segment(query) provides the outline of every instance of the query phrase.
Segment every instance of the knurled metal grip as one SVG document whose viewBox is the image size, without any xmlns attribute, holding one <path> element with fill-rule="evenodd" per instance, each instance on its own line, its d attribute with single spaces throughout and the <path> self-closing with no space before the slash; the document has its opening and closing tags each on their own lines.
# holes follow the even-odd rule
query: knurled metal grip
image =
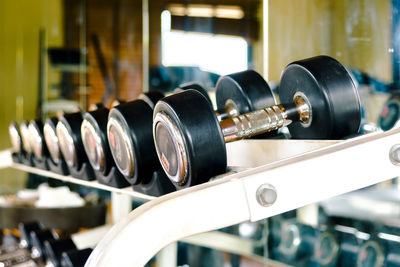
<svg viewBox="0 0 400 267">
<path fill-rule="evenodd" d="M 220 123 L 222 130 L 224 136 L 225 142 L 231 142 L 237 140 L 254 136 L 258 134 L 269 132 L 280 128 L 291 122 L 287 120 L 287 114 L 283 105 L 275 105 L 251 112 L 230 118 L 225 120 Z"/>
</svg>

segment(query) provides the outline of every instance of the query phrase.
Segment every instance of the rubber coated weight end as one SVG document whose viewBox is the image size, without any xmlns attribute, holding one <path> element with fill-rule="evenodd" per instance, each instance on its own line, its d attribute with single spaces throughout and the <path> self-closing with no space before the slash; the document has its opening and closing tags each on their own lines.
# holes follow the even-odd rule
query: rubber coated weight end
<svg viewBox="0 0 400 267">
<path fill-rule="evenodd" d="M 14 152 L 22 152 L 23 150 L 22 140 L 18 125 L 14 122 L 11 122 L 8 127 L 10 140 Z"/>
<path fill-rule="evenodd" d="M 142 94 L 137 98 L 144 101 L 153 109 L 156 103 L 161 99 L 165 97 L 165 95 L 161 92 L 157 90 L 153 91 L 150 91 Z"/>
<path fill-rule="evenodd" d="M 81 134 L 83 143 L 88 159 L 94 170 L 99 171 L 104 174 L 106 174 L 110 171 L 112 164 L 113 166 L 111 152 L 109 148 L 106 132 L 107 128 L 107 122 L 109 111 L 107 108 L 101 108 L 94 111 L 86 112 L 83 117 L 83 121 L 81 127 Z"/>
<path fill-rule="evenodd" d="M 169 179 L 173 182 L 177 189 L 180 189 L 207 182 L 211 177 L 226 172 L 226 151 L 225 144 L 221 129 L 218 121 L 213 110 L 204 96 L 196 90 L 188 90 L 169 96 L 159 101 L 154 109 L 153 122 L 153 131 L 157 154 L 163 168 Z"/>
<path fill-rule="evenodd" d="M 57 135 L 59 142 L 60 149 L 66 162 L 69 167 L 73 167 L 77 169 L 80 169 L 83 163 L 87 161 L 86 154 L 83 145 L 81 135 L 81 126 L 83 119 L 82 115 L 79 111 L 75 113 L 65 114 L 62 116 L 57 124 L 56 131 L 57 129 Z"/>
<path fill-rule="evenodd" d="M 192 89 L 197 91 L 203 95 L 207 100 L 210 104 L 212 107 L 212 102 L 209 96 L 207 91 L 204 87 L 199 84 L 195 82 L 189 82 L 187 83 L 181 84 L 179 87 L 180 89 L 185 90 Z"/>
<path fill-rule="evenodd" d="M 217 108 L 218 110 L 223 109 L 228 102 L 233 102 L 236 106 L 239 114 L 242 114 L 269 106 L 275 105 L 276 103 L 273 93 L 269 86 L 262 76 L 253 70 L 246 70 L 246 71 L 235 73 L 220 77 L 216 85 L 216 94 Z"/>
<path fill-rule="evenodd" d="M 60 266 L 61 262 L 61 256 L 63 252 L 72 250 L 76 250 L 77 248 L 72 239 L 70 238 L 62 238 L 64 239 L 52 240 L 45 240 L 44 245 L 47 257 L 53 264 L 53 266 Z"/>
<path fill-rule="evenodd" d="M 31 120 L 29 124 L 29 130 L 31 137 L 30 136 L 31 145 L 34 155 L 39 159 L 41 159 L 48 154 L 48 152 L 46 144 L 44 139 L 43 128 L 43 124 L 41 120 L 37 119 L 38 120 Z"/>
<path fill-rule="evenodd" d="M 294 96 L 299 93 L 305 96 L 311 105 L 312 109 L 312 117 L 311 124 L 306 126 L 299 122 L 294 122 L 288 126 L 290 132 L 293 138 L 300 139 L 340 139 L 351 134 L 357 133 L 361 122 L 361 106 L 357 88 L 351 76 L 343 65 L 333 58 L 326 56 L 319 56 L 294 62 L 288 65 L 283 72 L 279 89 L 279 95 L 282 104 L 286 104 L 293 103 Z"/>
<path fill-rule="evenodd" d="M 56 126 L 58 122 L 58 118 L 56 117 L 50 117 L 52 118 L 47 118 L 45 124 L 43 128 L 44 137 L 46 145 L 49 151 L 50 156 L 52 160 L 55 164 L 58 164 L 61 156 L 60 151 L 58 139 L 56 133 Z"/>
<path fill-rule="evenodd" d="M 151 180 L 152 174 L 155 170 L 160 168 L 157 158 L 152 135 L 152 120 L 153 110 L 144 100 L 134 100 L 120 105 L 111 109 L 108 120 L 107 131 L 108 139 L 112 154 L 117 167 L 127 180 L 131 184 L 147 183 Z"/>
</svg>

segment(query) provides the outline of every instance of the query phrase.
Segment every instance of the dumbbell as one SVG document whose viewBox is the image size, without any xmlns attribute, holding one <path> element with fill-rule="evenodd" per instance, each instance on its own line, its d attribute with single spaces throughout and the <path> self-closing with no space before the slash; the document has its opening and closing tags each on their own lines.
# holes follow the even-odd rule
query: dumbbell
<svg viewBox="0 0 400 267">
<path fill-rule="evenodd" d="M 113 157 L 120 171 L 128 180 L 132 184 L 147 184 L 150 180 L 154 171 L 158 169 L 159 163 L 157 159 L 152 136 L 151 123 L 152 120 L 153 106 L 148 107 L 143 101 L 135 101 L 113 108 L 110 112 L 107 129 L 107 133 Z M 238 112 L 248 111 L 261 103 L 274 103 L 274 98 L 268 86 L 262 78 L 256 73 L 252 71 L 247 71 L 242 75 L 256 80 L 252 87 L 245 86 L 240 78 L 235 74 L 224 77 L 218 82 L 217 91 L 217 101 L 219 104 L 219 108 L 217 112 L 220 116 L 229 116 L 225 114 L 235 111 Z M 174 94 L 192 89 L 202 95 L 207 102 L 210 108 L 213 108 L 207 92 L 203 87 L 196 83 L 186 83 L 181 85 L 173 92 Z M 227 92 L 230 90 L 233 97 L 229 98 Z M 231 85 L 228 91 L 228 85 Z"/>
<path fill-rule="evenodd" d="M 253 70 L 248 70 L 223 76 L 218 79 L 216 86 L 216 94 L 217 110 L 214 110 L 218 120 L 222 120 L 243 114 L 263 108 L 267 106 L 271 106 L 276 104 L 276 101 L 272 91 L 267 83 L 260 74 Z"/>
<path fill-rule="evenodd" d="M 44 225 L 40 223 L 35 221 L 33 222 L 20 223 L 18 226 L 20 232 L 21 238 L 20 236 L 20 241 L 21 247 L 25 248 L 32 249 L 32 240 L 30 234 L 32 231 L 44 229 Z"/>
<path fill-rule="evenodd" d="M 84 264 L 90 255 L 92 248 L 87 248 L 79 250 L 71 238 L 64 238 L 56 240 L 48 240 L 44 242 L 45 246 L 47 258 L 47 262 L 50 263 L 52 267 L 71 266 L 76 267 L 80 266 L 84 266 Z"/>
<path fill-rule="evenodd" d="M 107 127 L 107 137 L 113 159 L 118 169 L 124 176 L 130 184 L 134 185 L 141 184 L 148 184 L 152 178 L 155 171 L 160 168 L 155 152 L 151 129 L 153 109 L 157 101 L 164 97 L 155 91 L 151 91 L 136 100 L 118 105 L 111 109 L 109 113 Z M 193 83 L 189 83 L 181 86 L 176 90 L 183 91 L 190 87 L 200 92 L 206 99 L 211 106 L 211 101 L 208 97 L 207 92 L 199 85 Z"/>
<path fill-rule="evenodd" d="M 130 184 L 134 185 L 142 183 L 146 184 L 151 180 L 153 173 L 159 165 L 155 153 L 155 149 L 152 140 L 151 124 L 153 109 L 156 102 L 164 96 L 159 93 L 151 98 L 145 95 L 139 99 L 118 105 L 112 108 L 108 115 L 107 130 L 107 138 L 112 157 L 118 169 Z"/>
<path fill-rule="evenodd" d="M 49 155 L 47 146 L 44 138 L 43 129 L 43 124 L 41 120 L 37 119 L 38 120 L 31 120 L 28 127 L 29 129 L 32 152 L 37 159 L 42 160 L 45 156 Z"/>
<path fill-rule="evenodd" d="M 9 132 L 10 141 L 11 143 L 13 152 L 18 153 L 24 152 L 23 151 L 23 144 L 20 132 L 18 125 L 14 122 L 10 123 L 8 128 Z"/>
<path fill-rule="evenodd" d="M 109 114 L 109 109 L 104 107 L 90 112 L 86 112 L 83 117 L 83 121 L 81 125 L 81 132 L 82 140 L 85 151 L 90 163 L 94 170 L 98 171 L 104 175 L 108 174 L 112 166 L 115 166 L 115 164 L 107 137 L 107 125 Z M 160 99 L 164 97 L 164 96 L 160 91 L 151 91 L 138 97 L 151 106 Z"/>
<path fill-rule="evenodd" d="M 61 153 L 58 139 L 56 131 L 56 126 L 58 122 L 58 118 L 56 117 L 50 117 L 52 118 L 47 118 L 43 127 L 43 133 L 46 145 L 51 159 L 55 164 L 59 164 L 59 161 L 60 163 L 62 157 Z"/>
<path fill-rule="evenodd" d="M 22 142 L 23 149 L 27 154 L 31 154 L 33 151 L 31 145 L 30 139 L 29 124 L 27 121 L 23 121 L 19 126 L 20 133 Z"/>
<path fill-rule="evenodd" d="M 71 113 L 62 115 L 57 123 L 56 127 L 56 131 L 60 150 L 65 160 L 68 167 L 73 168 L 77 170 L 81 169 L 83 163 L 87 162 L 87 157 L 84 150 L 82 141 L 80 131 L 81 124 L 83 120 L 82 113 L 80 112 Z"/>
<path fill-rule="evenodd" d="M 50 229 L 44 228 L 45 229 L 33 230 L 30 233 L 31 242 L 32 250 L 31 248 L 33 258 L 39 258 L 43 261 L 47 260 L 46 259 L 45 241 L 54 240 L 58 239 L 59 238 L 57 234 L 54 231 Z"/>
<path fill-rule="evenodd" d="M 276 104 L 275 98 L 272 91 L 269 86 L 261 76 L 260 74 L 253 70 L 248 70 L 219 77 L 215 88 L 217 109 L 214 111 L 218 119 L 221 120 L 242 114 Z M 194 89 L 206 97 L 209 102 L 211 102 L 206 90 L 197 83 L 186 83 L 179 87 L 182 91 L 190 89 Z M 178 89 L 175 93 L 181 92 Z"/>
<path fill-rule="evenodd" d="M 357 132 L 360 126 L 361 114 L 360 100 L 357 89 L 353 80 L 346 69 L 336 60 L 327 56 L 319 56 L 294 62 L 287 66 L 282 75 L 279 90 L 280 99 L 282 104 L 268 107 L 244 114 L 226 119 L 220 122 L 204 97 L 196 91 L 190 90 L 164 98 L 157 103 L 153 115 L 153 135 L 158 157 L 166 174 L 178 189 L 184 188 L 208 181 L 211 177 L 225 172 L 227 163 L 225 143 L 276 130 L 284 126 L 288 126 L 291 136 L 298 139 L 339 139 Z"/>
<path fill-rule="evenodd" d="M 63 114 L 59 119 L 56 125 L 56 135 L 58 142 L 59 148 L 64 159 L 66 163 L 70 170 L 79 171 L 82 167 L 88 160 L 87 156 L 84 149 L 81 134 L 81 125 L 83 120 L 83 116 L 81 111 L 71 113 Z M 49 131 L 51 127 L 53 123 L 49 122 Z M 93 108 L 102 106 L 95 104 Z M 94 179 L 94 177 L 87 177 L 90 179 Z M 88 169 L 87 171 L 92 175 L 93 175 Z M 54 146 L 55 144 L 55 140 L 53 140 Z M 76 177 L 79 178 L 84 178 L 82 177 Z"/>
</svg>

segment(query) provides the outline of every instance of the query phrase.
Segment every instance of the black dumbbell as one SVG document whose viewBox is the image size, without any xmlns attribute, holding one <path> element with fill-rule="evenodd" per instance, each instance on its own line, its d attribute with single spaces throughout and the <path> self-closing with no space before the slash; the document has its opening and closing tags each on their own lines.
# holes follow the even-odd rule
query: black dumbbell
<svg viewBox="0 0 400 267">
<path fill-rule="evenodd" d="M 14 122 L 13 122 L 9 124 L 9 129 L 8 127 L 10 140 L 11 143 L 13 152 L 17 153 L 21 153 L 23 150 L 23 144 L 20 132 L 18 125 Z"/>
<path fill-rule="evenodd" d="M 56 267 L 60 267 L 61 265 L 61 261 L 62 253 L 65 252 L 73 250 L 77 250 L 77 248 L 75 244 L 71 238 L 61 238 L 63 239 L 53 240 L 47 240 L 44 242 L 44 246 L 46 251 L 47 259 L 47 261 L 52 263 L 52 266 Z"/>
<path fill-rule="evenodd" d="M 153 172 L 159 167 L 152 138 L 151 124 L 153 109 L 156 102 L 164 96 L 155 90 L 144 95 L 139 99 L 129 102 L 121 104 L 111 109 L 108 116 L 107 129 L 107 137 L 113 159 L 118 169 L 123 175 L 129 183 L 134 185 L 142 183 L 147 184 L 152 177 Z"/>
<path fill-rule="evenodd" d="M 44 229 L 44 225 L 38 222 L 27 222 L 25 223 L 20 223 L 18 226 L 20 232 L 21 238 L 20 236 L 20 241 L 21 247 L 31 249 L 32 247 L 32 240 L 30 234 L 32 231 Z"/>
<path fill-rule="evenodd" d="M 58 122 L 58 118 L 56 117 L 50 117 L 52 118 L 47 118 L 43 127 L 43 133 L 45 141 L 48 150 L 52 161 L 56 164 L 58 164 L 61 160 L 61 153 L 57 135 L 56 130 L 56 126 Z"/>
<path fill-rule="evenodd" d="M 358 131 L 361 118 L 360 109 L 360 101 L 357 89 L 353 80 L 346 69 L 335 59 L 325 56 L 316 57 L 294 62 L 287 66 L 282 75 L 279 91 L 280 100 L 282 104 L 268 107 L 241 115 L 232 117 L 219 122 L 215 114 L 204 97 L 196 91 L 190 90 L 164 98 L 157 103 L 154 111 L 153 132 L 158 157 L 166 174 L 178 189 L 187 187 L 208 181 L 211 177 L 225 172 L 227 163 L 225 143 L 254 136 L 263 133 L 275 130 L 288 125 L 292 138 L 305 139 L 339 139 Z"/>
<path fill-rule="evenodd" d="M 32 249 L 32 257 L 35 258 L 39 258 L 43 261 L 45 261 L 47 256 L 45 248 L 45 241 L 54 240 L 58 239 L 58 235 L 53 231 L 49 229 L 40 229 L 38 230 L 34 230 L 30 232 L 31 243 Z"/>
<path fill-rule="evenodd" d="M 81 134 L 84 147 L 90 163 L 93 169 L 105 175 L 108 174 L 112 166 L 115 166 L 115 164 L 107 137 L 107 124 L 110 110 L 104 107 L 90 112 L 86 112 L 83 117 L 83 121 L 81 127 Z M 138 99 L 141 99 L 150 106 L 154 106 L 155 102 L 164 97 L 164 96 L 160 91 L 153 91 L 140 95 Z M 126 105 L 129 103 L 122 103 L 117 106 Z"/>
<path fill-rule="evenodd" d="M 214 111 L 218 119 L 221 120 L 242 114 L 276 104 L 274 96 L 269 86 L 261 76 L 260 74 L 253 70 L 247 70 L 242 72 L 221 76 L 217 82 L 215 91 L 216 95 L 217 109 Z M 202 94 L 212 104 L 206 90 L 197 83 L 187 83 L 180 86 L 182 90 L 194 89 Z M 251 80 L 251 83 L 246 82 Z"/>
<path fill-rule="evenodd" d="M 33 152 L 32 149 L 30 139 L 29 124 L 27 121 L 23 121 L 19 126 L 20 133 L 23 147 L 23 149 L 27 154 L 31 154 Z"/>
<path fill-rule="evenodd" d="M 38 159 L 42 159 L 46 156 L 48 156 L 48 149 L 46 143 L 44 139 L 43 128 L 43 124 L 41 120 L 37 119 L 38 120 L 31 120 L 29 124 L 30 141 L 31 143 L 32 152 L 35 156 Z"/>
<path fill-rule="evenodd" d="M 83 146 L 80 130 L 83 119 L 81 112 L 74 112 L 76 113 L 65 114 L 61 116 L 57 124 L 56 129 L 57 136 L 60 149 L 65 160 L 69 168 L 80 169 L 84 162 L 87 162 L 87 157 L 85 152 Z"/>
<path fill-rule="evenodd" d="M 153 141 L 151 129 L 151 110 L 138 101 L 128 105 L 122 105 L 112 110 L 109 117 L 108 128 L 108 135 L 109 141 L 113 155 L 119 169 L 132 184 L 147 183 L 149 180 L 140 181 L 141 177 L 146 177 L 151 178 L 152 174 L 159 166 L 156 156 Z M 217 111 L 214 113 L 220 118 L 229 117 L 236 114 L 250 111 L 268 104 L 271 105 L 275 103 L 274 97 L 268 85 L 260 75 L 254 71 L 246 71 L 240 73 L 228 75 L 220 78 L 217 84 L 216 94 L 217 96 Z M 212 108 L 212 104 L 207 92 L 202 86 L 196 83 L 186 83 L 181 85 L 173 92 L 174 94 L 191 89 L 196 91 L 203 96 L 206 100 L 210 108 Z M 244 83 L 245 78 L 254 81 L 250 86 Z"/>
<path fill-rule="evenodd" d="M 273 93 L 266 81 L 262 77 L 260 74 L 253 70 L 248 70 L 232 74 L 231 74 L 220 77 L 216 85 L 216 95 L 217 109 L 215 112 L 219 121 L 235 116 L 243 114 L 269 106 L 275 105 L 276 103 Z"/>
<path fill-rule="evenodd" d="M 156 102 L 164 96 L 156 91 L 152 91 L 144 94 L 137 100 L 122 104 L 112 108 L 108 116 L 107 131 L 108 140 L 113 158 L 118 169 L 132 185 L 143 184 L 148 184 L 152 179 L 155 172 L 161 168 L 157 159 L 152 136 L 152 119 L 153 109 Z M 174 93 L 180 92 L 189 89 L 194 89 L 203 95 L 207 100 L 210 106 L 212 105 L 206 90 L 196 83 L 186 83 L 177 88 Z"/>
</svg>

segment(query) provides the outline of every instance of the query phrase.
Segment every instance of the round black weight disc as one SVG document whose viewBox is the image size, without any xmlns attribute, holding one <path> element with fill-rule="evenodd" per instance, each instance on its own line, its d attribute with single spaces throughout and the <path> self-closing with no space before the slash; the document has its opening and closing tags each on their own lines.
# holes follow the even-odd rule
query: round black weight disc
<svg viewBox="0 0 400 267">
<path fill-rule="evenodd" d="M 14 122 L 10 123 L 9 126 L 8 131 L 9 129 L 9 135 L 12 146 L 14 152 L 21 152 L 23 149 L 22 141 L 18 125 Z"/>
<path fill-rule="evenodd" d="M 59 145 L 65 160 L 67 162 L 68 166 L 73 167 L 80 170 L 82 164 L 87 161 L 86 154 L 83 145 L 81 135 L 81 125 L 83 118 L 81 112 L 74 112 L 76 113 L 64 114 L 60 119 L 58 124 L 63 123 L 67 131 L 69 136 L 73 139 L 73 147 L 72 151 L 66 144 L 63 144 L 62 139 L 59 134 L 57 130 L 57 134 L 59 141 Z M 77 157 L 74 162 L 73 157 Z M 59 127 L 57 124 L 57 128 Z"/>
<path fill-rule="evenodd" d="M 223 109 L 228 101 L 232 101 L 237 106 L 239 114 L 243 114 L 252 111 L 277 104 L 276 103 L 274 96 L 269 86 L 262 76 L 252 69 L 245 71 L 223 76 L 219 79 L 216 85 L 216 96 L 217 108 L 218 110 Z"/>
<path fill-rule="evenodd" d="M 140 94 L 138 98 L 144 101 L 153 109 L 156 103 L 161 99 L 165 97 L 165 96 L 162 92 L 155 90 L 154 91 L 150 91 L 145 93 Z"/>
<path fill-rule="evenodd" d="M 153 117 L 153 132 L 158 156 L 165 172 L 169 178 L 173 181 L 176 188 L 180 189 L 207 182 L 211 177 L 225 172 L 227 163 L 225 143 L 221 129 L 218 121 L 213 110 L 204 96 L 196 90 L 188 90 L 169 96 L 159 101 L 156 105 Z M 183 151 L 184 157 L 177 150 Z M 185 161 L 186 165 L 182 162 Z"/>
<path fill-rule="evenodd" d="M 319 56 L 291 63 L 285 69 L 282 75 L 279 90 L 279 96 L 282 104 L 286 104 L 293 103 L 293 98 L 297 92 L 302 92 L 308 99 L 312 107 L 312 119 L 311 123 L 308 127 L 304 127 L 300 122 L 293 122 L 288 127 L 292 137 L 298 139 L 340 139 L 351 134 L 357 133 L 360 126 L 361 118 L 361 109 L 360 100 L 356 86 L 352 78 L 344 67 L 339 62 L 332 58 L 327 56 Z"/>
<path fill-rule="evenodd" d="M 107 136 L 107 125 L 109 110 L 106 108 L 101 108 L 94 111 L 86 112 L 83 117 L 84 121 L 81 126 L 81 133 L 84 146 L 86 153 L 90 163 L 95 170 L 99 171 L 104 174 L 108 174 L 112 165 L 112 157 L 111 152 L 109 148 Z"/>
<path fill-rule="evenodd" d="M 197 91 L 203 95 L 207 100 L 210 104 L 211 106 L 212 104 L 212 102 L 210 98 L 206 89 L 199 84 L 195 82 L 189 82 L 187 83 L 181 84 L 179 87 L 179 89 L 184 90 L 192 89 Z"/>
<path fill-rule="evenodd" d="M 53 266 L 60 266 L 61 262 L 61 256 L 63 252 L 78 249 L 71 238 L 62 238 L 64 239 L 52 240 L 47 240 L 44 242 L 45 252 L 46 250 L 47 259 L 53 263 Z"/>
<path fill-rule="evenodd" d="M 118 168 L 130 184 L 148 183 L 152 179 L 152 174 L 156 169 L 160 169 L 160 165 L 157 158 L 152 135 L 152 119 L 153 109 L 143 100 L 135 100 L 120 105 L 111 109 L 108 119 L 107 133 L 109 142 L 114 160 Z"/>
<path fill-rule="evenodd" d="M 32 153 L 32 149 L 30 139 L 29 128 L 29 124 L 27 121 L 23 121 L 19 126 L 21 137 L 23 148 L 26 153 L 30 154 Z"/>
<path fill-rule="evenodd" d="M 31 136 L 31 146 L 33 150 L 34 155 L 39 159 L 41 159 L 48 154 L 47 146 L 44 138 L 43 129 L 43 124 L 41 120 L 32 120 L 30 123 L 29 128 Z"/>
<path fill-rule="evenodd" d="M 52 160 L 55 164 L 58 164 L 60 160 L 61 154 L 59 146 L 59 144 L 56 132 L 56 126 L 58 122 L 58 118 L 56 117 L 50 117 L 52 118 L 47 118 L 45 124 L 43 128 L 44 140 L 45 138 L 46 145 L 49 151 L 50 156 Z"/>
</svg>

